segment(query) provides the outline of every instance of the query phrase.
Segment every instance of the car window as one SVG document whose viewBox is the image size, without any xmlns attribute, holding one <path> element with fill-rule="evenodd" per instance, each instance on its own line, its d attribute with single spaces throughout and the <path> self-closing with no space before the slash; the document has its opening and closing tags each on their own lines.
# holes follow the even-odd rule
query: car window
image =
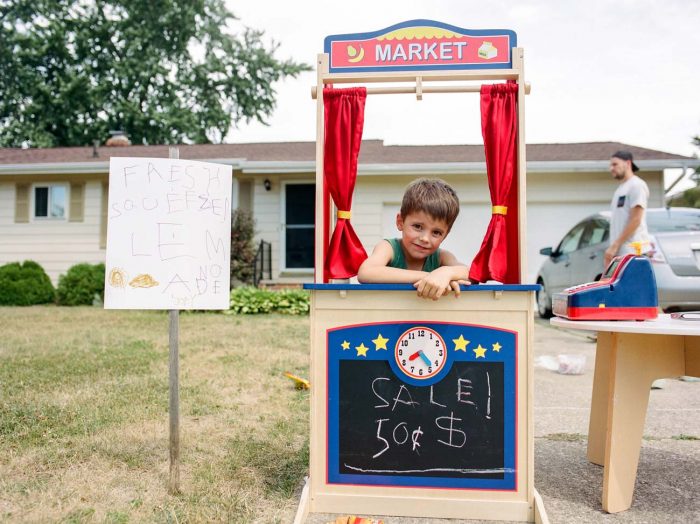
<svg viewBox="0 0 700 524">
<path fill-rule="evenodd" d="M 560 254 L 565 254 L 569 253 L 578 249 L 579 243 L 585 229 L 586 223 L 581 223 L 574 227 L 564 238 L 561 242 L 556 251 Z"/>
<path fill-rule="evenodd" d="M 579 245 L 579 249 L 589 246 L 598 244 L 607 240 L 609 233 L 609 224 L 605 220 L 596 218 L 589 221 L 587 223 Z"/>
<path fill-rule="evenodd" d="M 653 233 L 658 232 L 685 231 L 700 231 L 700 211 L 681 211 L 671 208 L 661 210 L 649 211 L 647 214 L 647 223 L 649 231 Z"/>
</svg>

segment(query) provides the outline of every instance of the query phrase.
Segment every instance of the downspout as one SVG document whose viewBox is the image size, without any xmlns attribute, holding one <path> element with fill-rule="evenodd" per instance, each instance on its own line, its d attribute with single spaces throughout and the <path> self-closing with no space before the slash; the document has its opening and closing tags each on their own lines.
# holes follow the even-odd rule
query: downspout
<svg viewBox="0 0 700 524">
<path fill-rule="evenodd" d="M 665 207 L 668 207 L 668 197 L 669 193 L 680 181 L 684 179 L 687 173 L 687 164 L 683 163 L 681 167 L 682 172 L 677 178 L 664 192 L 664 203 Z"/>
</svg>

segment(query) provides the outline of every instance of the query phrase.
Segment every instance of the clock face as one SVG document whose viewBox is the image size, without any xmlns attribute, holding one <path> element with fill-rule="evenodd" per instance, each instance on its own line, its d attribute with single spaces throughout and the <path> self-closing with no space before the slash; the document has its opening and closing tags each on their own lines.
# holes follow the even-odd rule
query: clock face
<svg viewBox="0 0 700 524">
<path fill-rule="evenodd" d="M 418 326 L 405 331 L 399 338 L 395 347 L 395 357 L 398 367 L 409 377 L 420 380 L 431 378 L 441 371 L 446 361 L 446 348 L 444 340 L 437 332 L 429 328 Z"/>
</svg>

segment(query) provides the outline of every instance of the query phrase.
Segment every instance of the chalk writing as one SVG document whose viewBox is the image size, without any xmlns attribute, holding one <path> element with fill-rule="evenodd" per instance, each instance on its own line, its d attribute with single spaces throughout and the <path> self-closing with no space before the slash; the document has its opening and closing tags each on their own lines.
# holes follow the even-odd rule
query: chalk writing
<svg viewBox="0 0 700 524">
<path fill-rule="evenodd" d="M 343 414 L 339 421 L 339 450 L 338 454 L 340 473 L 391 473 L 429 476 L 439 471 L 449 476 L 482 478 L 503 478 L 504 471 L 503 396 L 494 396 L 493 381 L 497 377 L 497 390 L 503 388 L 503 366 L 501 362 L 455 362 L 447 375 L 439 382 L 430 386 L 412 386 L 404 383 L 394 375 L 387 361 L 340 360 L 339 412 Z"/>
</svg>

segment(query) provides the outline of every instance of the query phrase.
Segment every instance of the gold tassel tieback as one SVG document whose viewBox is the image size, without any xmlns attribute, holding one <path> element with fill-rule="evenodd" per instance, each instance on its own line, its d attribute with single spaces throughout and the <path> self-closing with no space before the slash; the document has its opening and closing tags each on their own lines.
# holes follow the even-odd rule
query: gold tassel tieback
<svg viewBox="0 0 700 524">
<path fill-rule="evenodd" d="M 337 218 L 340 219 L 350 219 L 351 217 L 351 211 L 338 210 L 337 213 Z"/>
<path fill-rule="evenodd" d="M 492 214 L 497 215 L 495 214 L 502 215 L 507 215 L 507 206 L 493 206 L 492 209 Z"/>
</svg>

